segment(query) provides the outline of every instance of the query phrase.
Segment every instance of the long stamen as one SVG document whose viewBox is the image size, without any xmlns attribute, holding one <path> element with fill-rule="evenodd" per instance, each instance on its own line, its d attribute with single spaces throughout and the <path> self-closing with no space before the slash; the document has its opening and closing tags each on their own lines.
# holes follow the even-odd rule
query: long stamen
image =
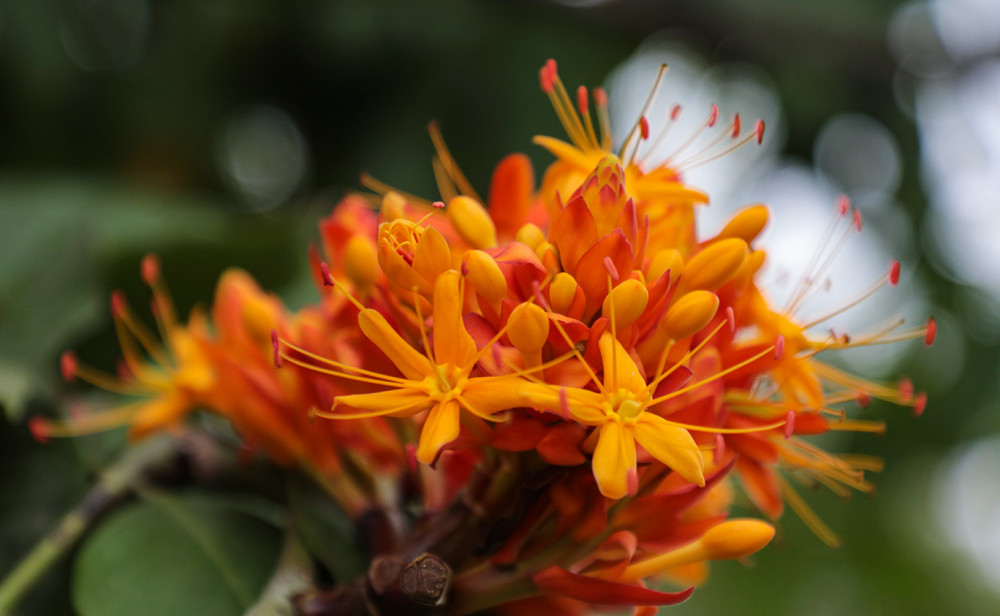
<svg viewBox="0 0 1000 616">
<path fill-rule="evenodd" d="M 855 298 L 839 308 L 824 315 L 813 319 L 801 327 L 804 329 L 808 329 L 840 314 L 861 303 L 870 297 L 877 291 L 887 284 L 891 284 L 894 279 L 898 281 L 898 261 L 893 261 L 889 271 L 883 276 L 877 280 L 864 291 Z"/>
<path fill-rule="evenodd" d="M 707 378 L 654 399 L 649 404 L 654 405 L 681 395 L 722 378 L 733 372 L 742 368 L 760 359 L 776 350 L 777 346 L 773 344 L 764 350 L 745 360 L 734 365 Z"/>
<path fill-rule="evenodd" d="M 693 157 L 681 163 L 676 163 L 677 168 L 689 171 L 720 159 L 728 155 L 754 141 L 759 145 L 762 143 L 765 126 L 764 120 L 758 120 L 753 131 L 749 133 L 742 138 L 733 142 L 732 144 L 704 158 Z"/>
<path fill-rule="evenodd" d="M 402 378 L 375 372 L 354 366 L 335 361 L 313 353 L 284 339 L 277 338 L 281 345 L 290 349 L 299 354 L 321 363 L 343 370 L 352 371 L 362 375 L 384 380 L 389 384 L 394 383 L 398 385 L 410 382 Z M 287 358 L 288 354 L 283 353 L 279 356 L 283 358 Z"/>
<path fill-rule="evenodd" d="M 612 144 L 612 135 L 607 95 L 603 88 L 595 88 L 594 93 L 595 104 L 598 112 L 598 119 L 601 135 L 600 148 L 609 152 Z"/>
<path fill-rule="evenodd" d="M 625 154 L 631 146 L 633 139 L 641 129 L 641 123 L 643 119 L 647 117 L 661 86 L 668 68 L 667 64 L 663 63 L 660 67 L 656 77 L 645 102 L 642 107 L 634 124 L 625 139 L 619 152 L 619 160 L 626 160 Z"/>
<path fill-rule="evenodd" d="M 402 384 L 395 382 L 351 373 L 317 366 L 301 360 L 291 354 L 281 353 L 280 355 L 282 359 L 292 364 L 315 372 L 349 380 L 379 385 L 391 388 L 398 388 Z"/>
<path fill-rule="evenodd" d="M 173 362 L 166 354 L 162 347 L 155 339 L 152 334 L 141 322 L 134 318 L 128 305 L 122 294 L 116 291 L 111 296 L 112 312 L 119 335 L 119 339 L 123 342 L 122 350 L 128 362 L 130 354 L 136 363 L 141 363 L 139 350 L 136 346 L 123 341 L 133 339 L 159 364 L 165 368 L 173 367 Z M 118 324 L 124 326 L 123 330 Z"/>
<path fill-rule="evenodd" d="M 479 202 L 483 202 L 476 192 L 472 185 L 461 171 L 458 165 L 447 146 L 439 127 L 436 122 L 431 122 L 428 127 L 429 132 L 438 157 L 444 170 L 460 191 L 461 193 L 474 198 Z M 445 199 L 447 202 L 451 199 Z"/>
<path fill-rule="evenodd" d="M 60 438 L 75 437 L 103 432 L 127 425 L 131 419 L 144 403 L 137 402 L 99 413 L 82 415 L 68 419 L 49 419 L 35 416 L 31 421 L 31 429 L 37 440 L 41 441 L 51 437 Z"/>
<path fill-rule="evenodd" d="M 587 136 L 593 148 L 597 149 L 601 146 L 596 134 L 589 109 L 588 94 L 586 87 L 581 85 L 577 90 L 577 102 L 580 114 L 587 132 Z"/>
<path fill-rule="evenodd" d="M 785 313 L 790 313 L 791 308 L 801 294 L 806 292 L 811 284 L 810 274 L 817 265 L 820 259 L 827 249 L 833 237 L 835 230 L 841 219 L 845 217 L 850 207 L 850 203 L 846 196 L 841 196 L 838 200 L 834 213 L 822 235 L 823 243 L 812 254 L 808 263 L 785 308 Z"/>
<path fill-rule="evenodd" d="M 650 393 L 654 392 L 660 383 L 677 369 L 683 365 L 705 346 L 723 327 L 727 325 L 728 321 L 723 321 L 712 330 L 708 336 L 697 345 L 686 353 L 681 359 L 676 362 L 667 370 L 659 375 L 649 384 L 648 389 Z"/>
<path fill-rule="evenodd" d="M 684 142 L 672 153 L 668 156 L 662 165 L 668 165 L 691 146 L 700 138 L 704 131 L 714 127 L 717 121 L 719 112 L 717 104 L 713 103 L 711 107 L 708 115 L 704 123 Z"/>
<path fill-rule="evenodd" d="M 376 179 L 372 176 L 363 172 L 360 176 L 360 183 L 374 192 L 383 196 L 391 192 L 397 193 L 405 199 L 407 203 L 415 207 L 422 208 L 430 208 L 432 203 L 431 201 L 394 188 Z"/>
<path fill-rule="evenodd" d="M 778 480 L 781 494 L 789 505 L 803 521 L 817 536 L 822 541 L 831 547 L 839 547 L 840 539 L 818 516 L 784 478 L 779 477 Z"/>
<path fill-rule="evenodd" d="M 646 149 L 647 154 L 644 158 L 654 156 L 676 125 L 682 109 L 680 105 L 674 105 L 664 125 L 656 136 L 649 144 Z M 638 162 L 645 162 L 642 159 Z"/>
</svg>

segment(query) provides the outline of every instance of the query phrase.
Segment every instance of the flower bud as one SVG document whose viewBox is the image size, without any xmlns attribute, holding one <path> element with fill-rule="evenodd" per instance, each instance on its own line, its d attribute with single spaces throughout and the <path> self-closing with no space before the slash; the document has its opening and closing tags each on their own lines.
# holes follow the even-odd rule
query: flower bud
<svg viewBox="0 0 1000 616">
<path fill-rule="evenodd" d="M 545 311 L 535 304 L 529 303 L 522 303 L 513 310 L 508 319 L 508 327 L 507 334 L 512 344 L 524 354 L 535 354 L 539 352 L 547 341 L 549 330 L 549 321 Z"/>
<path fill-rule="evenodd" d="M 680 340 L 696 333 L 708 324 L 716 314 L 719 304 L 719 299 L 713 292 L 702 290 L 695 290 L 680 297 L 668 311 L 662 322 L 663 328 L 670 338 L 674 340 Z"/>
<path fill-rule="evenodd" d="M 465 269 L 467 273 L 466 278 L 473 289 L 488 302 L 495 312 L 499 312 L 502 299 L 506 297 L 508 289 L 506 279 L 496 261 L 488 254 L 479 250 L 471 250 L 465 253 Z"/>
<path fill-rule="evenodd" d="M 668 271 L 670 271 L 670 281 L 672 286 L 681 274 L 684 268 L 684 261 L 680 252 L 674 249 L 667 249 L 660 251 L 654 255 L 651 261 L 646 274 L 647 280 L 654 282 L 658 280 Z"/>
<path fill-rule="evenodd" d="M 732 278 L 743 264 L 747 254 L 747 243 L 741 238 L 729 238 L 714 242 L 690 259 L 686 264 L 684 270 L 684 276 L 680 284 L 686 289 L 702 289 L 712 291 L 720 287 Z"/>
<path fill-rule="evenodd" d="M 612 290 L 605 298 L 602 309 L 602 315 L 609 318 L 614 314 L 613 322 L 618 330 L 624 329 L 636 321 L 646 309 L 649 297 L 648 291 L 640 281 L 633 279 L 629 279 L 624 281 Z"/>
<path fill-rule="evenodd" d="M 761 232 L 768 221 L 769 213 L 767 207 L 763 205 L 755 205 L 743 209 L 729 220 L 716 239 L 737 238 L 741 239 L 748 243 L 752 242 Z"/>
<path fill-rule="evenodd" d="M 446 211 L 448 219 L 459 235 L 473 248 L 483 249 L 495 247 L 497 243 L 495 226 L 486 209 L 476 200 L 468 196 L 460 195 L 450 201 Z"/>
<path fill-rule="evenodd" d="M 378 267 L 377 252 L 370 238 L 354 235 L 348 241 L 343 252 L 344 270 L 347 276 L 359 290 L 370 289 L 377 279 L 379 271 Z"/>
<path fill-rule="evenodd" d="M 577 282 L 572 275 L 564 272 L 559 272 L 553 279 L 549 287 L 549 298 L 552 310 L 556 313 L 565 315 L 572 316 L 571 312 L 577 304 L 581 311 L 585 304 L 585 298 L 582 290 Z"/>
<path fill-rule="evenodd" d="M 523 243 L 528 246 L 533 250 L 537 249 L 539 245 L 546 241 L 546 237 L 539 227 L 532 223 L 525 223 L 517 232 L 515 239 L 519 242 Z"/>
</svg>

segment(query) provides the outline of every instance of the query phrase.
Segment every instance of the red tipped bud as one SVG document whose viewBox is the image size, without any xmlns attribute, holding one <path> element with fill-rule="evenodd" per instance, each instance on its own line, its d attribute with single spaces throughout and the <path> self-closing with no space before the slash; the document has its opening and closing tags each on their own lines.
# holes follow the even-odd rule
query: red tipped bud
<svg viewBox="0 0 1000 616">
<path fill-rule="evenodd" d="M 786 416 L 784 430 L 784 435 L 787 440 L 794 434 L 795 424 L 795 420 L 796 416 L 795 412 L 790 410 Z"/>
<path fill-rule="evenodd" d="M 937 335 L 937 329 L 936 320 L 932 317 L 928 319 L 926 327 L 926 331 L 924 339 L 924 344 L 929 347 L 929 346 L 933 345 Z"/>
<path fill-rule="evenodd" d="M 581 85 L 577 90 L 577 101 L 579 113 L 582 115 L 587 115 L 589 109 L 588 92 L 586 87 Z"/>
<path fill-rule="evenodd" d="M 60 362 L 60 367 L 62 378 L 68 382 L 71 382 L 75 379 L 78 368 L 78 359 L 72 351 L 66 351 L 61 355 Z"/>
<path fill-rule="evenodd" d="M 837 212 L 840 217 L 846 215 L 850 208 L 850 202 L 849 198 L 845 195 L 839 195 L 837 202 Z"/>
<path fill-rule="evenodd" d="M 271 340 L 273 351 L 273 361 L 276 367 L 280 369 L 282 366 L 282 361 L 280 353 L 280 344 L 278 334 L 276 330 L 272 329 L 271 332 Z"/>
<path fill-rule="evenodd" d="M 324 286 L 334 286 L 334 280 L 331 274 L 328 266 L 326 262 L 321 262 L 320 267 Z"/>
<path fill-rule="evenodd" d="M 900 276 L 900 262 L 897 260 L 893 260 L 890 266 L 889 277 L 889 281 L 892 286 L 896 286 L 898 284 Z"/>
<path fill-rule="evenodd" d="M 713 103 L 711 107 L 710 113 L 707 122 L 707 127 L 711 128 L 715 125 L 718 119 L 719 114 L 719 110 L 717 104 Z"/>
<path fill-rule="evenodd" d="M 154 254 L 148 254 L 143 257 L 141 264 L 141 272 L 143 280 L 147 285 L 152 286 L 159 280 L 161 271 L 159 259 Z"/>
<path fill-rule="evenodd" d="M 33 438 L 40 443 L 47 443 L 49 439 L 49 435 L 47 423 L 42 417 L 34 416 L 28 422 L 28 426 Z"/>
</svg>

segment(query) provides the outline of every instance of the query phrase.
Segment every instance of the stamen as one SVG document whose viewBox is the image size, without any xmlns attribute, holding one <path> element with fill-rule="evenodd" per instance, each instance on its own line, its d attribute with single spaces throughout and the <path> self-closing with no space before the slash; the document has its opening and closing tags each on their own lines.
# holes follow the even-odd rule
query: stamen
<svg viewBox="0 0 1000 616">
<path fill-rule="evenodd" d="M 730 333 L 734 333 L 736 328 L 736 324 L 734 311 L 732 306 L 727 306 L 725 313 L 726 315 L 726 321 L 728 325 L 728 329 Z"/>
<path fill-rule="evenodd" d="M 715 439 L 715 444 L 713 460 L 716 465 L 720 464 L 724 456 L 725 450 L 726 450 L 725 439 L 722 434 L 717 433 Z"/>
<path fill-rule="evenodd" d="M 436 122 L 431 122 L 428 126 L 428 130 L 434 147 L 444 169 L 449 177 L 455 184 L 462 194 L 473 197 L 478 201 L 483 202 L 472 185 L 461 171 L 457 163 L 447 147 L 439 127 Z"/>
<path fill-rule="evenodd" d="M 70 351 L 65 351 L 60 358 L 60 366 L 62 378 L 67 382 L 71 382 L 75 379 L 79 365 L 78 359 L 74 353 Z"/>
<path fill-rule="evenodd" d="M 687 386 L 654 399 L 648 404 L 651 406 L 676 397 L 698 388 L 708 383 L 721 379 L 729 374 L 755 362 L 775 350 L 776 344 L 771 346 L 749 358 L 696 383 Z M 716 328 L 716 332 L 720 328 Z"/>
<path fill-rule="evenodd" d="M 779 334 L 775 337 L 774 350 L 774 357 L 775 361 L 780 360 L 784 352 L 785 340 L 783 335 Z"/>
<path fill-rule="evenodd" d="M 895 286 L 899 279 L 899 262 L 894 260 L 891 264 L 888 272 L 883 276 L 877 280 L 858 296 L 844 305 L 820 317 L 812 319 L 802 326 L 803 329 L 808 329 L 840 314 L 863 302 L 884 286 L 887 284 Z"/>
<path fill-rule="evenodd" d="M 791 438 L 794 433 L 795 421 L 796 413 L 790 409 L 786 415 L 784 434 L 785 438 L 787 439 Z"/>
<path fill-rule="evenodd" d="M 924 344 L 929 347 L 933 345 L 937 335 L 937 329 L 936 320 L 932 317 L 930 317 L 926 325 L 926 333 L 924 337 Z"/>
<path fill-rule="evenodd" d="M 326 262 L 321 262 L 320 267 L 324 286 L 335 286 L 335 283 L 328 266 Z"/>
<path fill-rule="evenodd" d="M 778 478 L 781 493 L 784 499 L 809 528 L 816 534 L 819 539 L 831 547 L 838 547 L 841 543 L 839 538 L 816 514 L 805 502 L 797 492 L 782 477 Z"/>
<path fill-rule="evenodd" d="M 276 368 L 281 369 L 282 365 L 278 333 L 275 329 L 271 329 L 271 340 L 273 352 L 273 362 Z"/>
<path fill-rule="evenodd" d="M 893 260 L 890 266 L 889 281 L 892 287 L 898 284 L 900 277 L 900 270 L 901 268 L 899 260 Z"/>
<path fill-rule="evenodd" d="M 384 196 L 389 193 L 395 193 L 401 196 L 410 205 L 419 208 L 425 208 L 430 207 L 430 201 L 417 196 L 394 188 L 376 179 L 368 173 L 362 173 L 359 178 L 361 184 L 379 195 Z"/>
<path fill-rule="evenodd" d="M 431 205 L 433 208 L 442 210 L 446 207 L 444 202 L 442 201 L 434 201 Z"/>
<path fill-rule="evenodd" d="M 631 155 L 626 158 L 625 153 L 632 147 L 632 143 L 637 131 L 641 130 L 641 119 L 647 116 L 654 102 L 668 68 L 667 64 L 662 64 L 654 81 L 654 83 L 646 100 L 639 113 L 639 117 L 628 134 L 619 152 L 619 159 L 623 161 L 623 166 L 628 166 L 634 158 L 635 154 L 635 150 L 633 150 Z M 638 150 L 638 141 L 635 147 Z"/>
<path fill-rule="evenodd" d="M 926 393 L 922 392 L 915 397 L 913 405 L 913 414 L 918 417 L 922 415 L 926 407 L 927 401 L 927 397 Z"/>
<path fill-rule="evenodd" d="M 601 135 L 600 145 L 602 149 L 608 151 L 611 147 L 612 139 L 607 94 L 603 88 L 598 87 L 594 89 L 594 98 L 598 113 L 598 119 Z"/>
<path fill-rule="evenodd" d="M 608 274 L 613 282 L 617 282 L 620 278 L 619 273 L 616 267 L 611 258 L 606 256 L 603 261 L 603 264 Z"/>
</svg>

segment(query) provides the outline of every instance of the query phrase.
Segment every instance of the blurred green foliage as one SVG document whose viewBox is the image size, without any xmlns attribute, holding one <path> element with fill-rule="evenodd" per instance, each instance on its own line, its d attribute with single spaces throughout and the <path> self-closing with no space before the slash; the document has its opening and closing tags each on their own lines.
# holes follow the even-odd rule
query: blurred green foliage
<svg viewBox="0 0 1000 616">
<path fill-rule="evenodd" d="M 56 380 L 59 351 L 73 346 L 85 360 L 110 370 L 118 353 L 105 300 L 112 288 L 122 288 L 141 310 L 147 297 L 139 282 L 138 261 L 146 251 L 158 252 L 181 311 L 209 303 L 216 278 L 227 266 L 242 266 L 294 306 L 312 299 L 304 264 L 315 223 L 346 190 L 358 189 L 362 170 L 416 194 L 434 194 L 426 123 L 436 118 L 473 185 L 486 187 L 492 166 L 509 151 L 527 151 L 540 166 L 547 156 L 529 144 L 532 134 L 561 132 L 547 102 L 537 91 L 537 69 L 547 57 L 557 57 L 568 83 L 598 84 L 650 34 L 666 29 L 714 62 L 740 61 L 758 65 L 773 78 L 788 118 L 788 153 L 809 161 L 815 136 L 828 117 L 846 111 L 870 114 L 889 128 L 902 148 L 904 171 L 900 195 L 912 226 L 919 227 L 924 207 L 916 129 L 893 99 L 894 65 L 885 48 L 886 25 L 898 0 L 623 0 L 587 8 L 524 0 L 381 0 L 370 2 L 266 2 L 262 0 L 38 0 L 0 3 L 0 370 L 0 401 L 8 415 L 0 425 L 0 449 L 7 472 L 0 481 L 0 572 L 6 571 L 84 490 L 91 463 L 72 442 L 37 445 L 29 438 L 23 415 L 63 408 L 69 388 Z M 930 390 L 931 404 L 920 421 L 892 415 L 887 439 L 861 435 L 846 446 L 887 458 L 878 498 L 843 503 L 820 493 L 810 500 L 847 541 L 839 551 L 823 547 L 792 514 L 785 517 L 777 543 L 754 559 L 751 572 L 735 562 L 716 567 L 710 584 L 674 614 L 883 614 L 998 613 L 1000 601 L 949 552 L 923 546 L 920 538 L 942 533 L 929 508 L 936 465 L 973 437 L 998 431 L 995 389 L 998 347 L 973 337 L 961 322 L 946 334 L 962 338 L 961 358 L 936 353 L 904 361 L 903 371 L 929 376 L 946 361 L 971 367 L 944 388 Z M 282 110 L 305 139 L 306 167 L 286 202 L 264 212 L 245 198 L 220 163 L 221 145 L 235 116 L 262 105 Z M 80 556 L 100 560 L 113 527 L 126 536 L 163 512 L 145 501 L 112 517 Z M 23 614 L 70 614 L 66 567 L 48 576 L 23 606 Z M 918 270 L 936 310 L 954 314 L 958 284 L 935 271 L 925 259 Z M 166 543 L 141 541 L 152 550 Z"/>
</svg>

